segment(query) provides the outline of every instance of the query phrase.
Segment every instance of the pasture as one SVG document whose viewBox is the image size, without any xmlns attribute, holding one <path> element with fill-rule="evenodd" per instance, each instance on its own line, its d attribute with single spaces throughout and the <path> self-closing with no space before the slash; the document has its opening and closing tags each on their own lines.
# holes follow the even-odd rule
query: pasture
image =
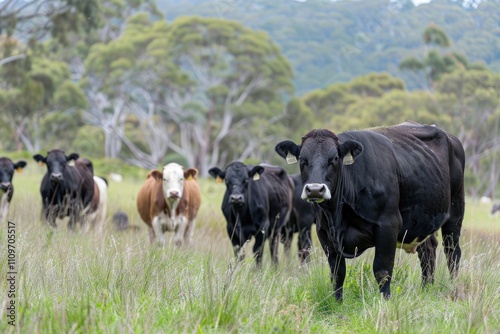
<svg viewBox="0 0 500 334">
<path fill-rule="evenodd" d="M 226 232 L 220 204 L 225 187 L 211 179 L 201 180 L 202 204 L 190 246 L 178 249 L 173 246 L 172 233 L 167 234 L 167 244 L 163 249 L 150 245 L 146 225 L 139 218 L 135 202 L 137 192 L 143 181 L 126 179 L 121 183 L 110 182 L 108 197 L 108 221 L 102 233 L 69 232 L 65 222 L 58 221 L 58 230 L 54 231 L 40 223 L 41 201 L 38 190 L 44 170 L 30 160 L 26 172 L 14 176 L 15 192 L 8 219 L 16 224 L 17 283 L 16 288 L 16 328 L 7 324 L 7 283 L 0 284 L 1 315 L 0 332 L 5 333 L 295 333 L 438 333 L 497 333 L 500 329 L 500 218 L 489 217 L 490 206 L 468 199 L 461 242 L 463 254 L 459 276 L 454 282 L 450 281 L 442 246 L 438 246 L 438 254 L 435 284 L 422 290 L 419 261 L 416 254 L 397 253 L 391 299 L 387 301 L 380 296 L 371 269 L 373 254 L 370 250 L 356 259 L 347 261 L 348 271 L 344 288 L 344 301 L 341 305 L 334 300 L 326 259 L 315 237 L 311 265 L 300 269 L 295 240 L 290 258 L 285 258 L 281 246 L 279 267 L 271 267 L 268 244 L 265 251 L 262 270 L 256 270 L 248 246 L 246 260 L 239 266 L 232 261 L 232 248 Z M 127 213 L 131 224 L 140 225 L 139 232 L 115 232 L 110 218 L 119 208 Z M 0 232 L 1 258 L 0 267 L 4 280 L 8 271 L 6 239 L 7 229 L 4 224 Z"/>
</svg>

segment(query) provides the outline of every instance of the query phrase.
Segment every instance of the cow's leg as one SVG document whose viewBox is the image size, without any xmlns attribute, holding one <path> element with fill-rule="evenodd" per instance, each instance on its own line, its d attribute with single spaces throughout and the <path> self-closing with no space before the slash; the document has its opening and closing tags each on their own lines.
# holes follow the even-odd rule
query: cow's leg
<svg viewBox="0 0 500 334">
<path fill-rule="evenodd" d="M 310 228 L 302 228 L 299 230 L 298 243 L 298 248 L 299 252 L 298 253 L 299 259 L 301 264 L 306 264 L 310 262 L 310 257 L 312 245 L 311 238 L 311 232 Z"/>
<path fill-rule="evenodd" d="M 379 290 L 385 299 L 390 298 L 390 285 L 392 277 L 395 258 L 398 230 L 401 225 L 400 218 L 399 221 L 395 221 L 389 225 L 391 227 L 377 225 L 374 229 L 375 253 L 373 265 L 373 272 L 376 280 L 379 286 Z"/>
<path fill-rule="evenodd" d="M 438 243 L 435 233 L 430 236 L 421 244 L 417 248 L 418 256 L 419 256 L 422 273 L 422 281 L 423 285 L 430 284 L 434 283 L 434 277 L 436 257 L 436 250 Z"/>
<path fill-rule="evenodd" d="M 155 239 L 155 233 L 153 227 L 151 227 L 153 226 L 149 227 L 148 231 L 149 233 L 150 243 L 153 243 Z"/>
<path fill-rule="evenodd" d="M 233 248 L 234 255 L 237 259 L 240 262 L 244 260 L 245 256 L 244 247 L 245 243 L 244 242 L 243 235 L 241 235 L 239 229 L 238 229 L 234 226 L 230 224 L 228 224 L 226 229 L 229 237 L 231 241 Z"/>
<path fill-rule="evenodd" d="M 293 228 L 294 227 L 290 226 L 291 222 L 288 222 L 282 229 L 280 234 L 282 238 L 284 244 L 285 256 L 289 257 L 290 256 L 292 240 L 293 240 Z"/>
<path fill-rule="evenodd" d="M 186 229 L 187 229 L 187 219 L 185 215 L 179 215 L 174 219 L 178 220 L 172 225 L 176 226 L 174 237 L 174 242 L 175 246 L 180 247 L 182 246 L 185 240 L 184 238 Z"/>
<path fill-rule="evenodd" d="M 441 228 L 442 232 L 444 250 L 447 260 L 447 264 L 452 278 L 456 277 L 458 273 L 461 256 L 461 249 L 459 244 L 459 240 L 461 233 L 462 222 L 464 217 L 465 204 L 463 188 L 459 193 L 452 197 L 450 212 L 450 217 Z"/>
<path fill-rule="evenodd" d="M 195 224 L 195 223 L 194 219 L 188 219 L 187 221 L 186 228 L 184 234 L 184 239 L 187 245 L 188 243 L 188 246 L 191 242 L 192 237 L 193 233 L 193 228 Z"/>
<path fill-rule="evenodd" d="M 321 229 L 317 226 L 317 230 L 318 238 L 324 251 L 328 261 L 330 269 L 330 279 L 334 287 L 334 291 L 335 299 L 342 302 L 343 296 L 343 285 L 345 280 L 346 274 L 346 267 L 345 258 L 337 254 L 334 250 L 329 238 L 328 234 L 325 230 Z"/>
<path fill-rule="evenodd" d="M 158 238 L 158 244 L 161 248 L 163 246 L 165 242 L 165 238 L 163 232 L 161 224 L 161 220 L 159 216 L 155 216 L 152 221 L 152 226 L 154 230 L 154 235 L 155 233 L 157 240 Z"/>
<path fill-rule="evenodd" d="M 73 231 L 75 230 L 76 221 L 76 217 L 72 214 L 69 219 L 68 224 L 68 228 Z"/>
<path fill-rule="evenodd" d="M 270 239 L 270 250 L 272 262 L 273 265 L 277 266 L 279 261 L 278 256 L 279 246 L 281 234 L 280 230 L 276 231 L 277 230 L 273 231 L 272 235 Z"/>
<path fill-rule="evenodd" d="M 266 238 L 265 232 L 264 230 L 260 230 L 256 233 L 255 237 L 255 241 L 253 249 L 254 256 L 256 260 L 257 267 L 261 268 L 263 251 L 264 246 L 264 242 Z"/>
<path fill-rule="evenodd" d="M 44 206 L 42 212 L 42 218 L 43 222 L 47 224 L 53 228 L 57 228 L 56 222 L 56 218 L 55 209 L 50 207 L 50 206 L 44 204 Z"/>
</svg>

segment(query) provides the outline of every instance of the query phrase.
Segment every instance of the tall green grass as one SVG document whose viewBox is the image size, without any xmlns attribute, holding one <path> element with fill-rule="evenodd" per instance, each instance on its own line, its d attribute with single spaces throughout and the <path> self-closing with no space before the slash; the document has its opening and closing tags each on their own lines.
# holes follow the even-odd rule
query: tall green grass
<svg viewBox="0 0 500 334">
<path fill-rule="evenodd" d="M 194 233 L 194 240 L 190 246 L 176 250 L 171 241 L 162 249 L 149 243 L 146 225 L 140 221 L 135 208 L 136 194 L 142 181 L 126 179 L 123 183 L 109 182 L 109 218 L 118 209 L 125 211 L 133 224 L 141 226 L 139 232 L 115 232 L 109 220 L 102 232 L 68 232 L 65 222 L 59 222 L 59 230 L 53 231 L 40 223 L 41 204 L 38 189 L 43 170 L 34 167 L 13 179 L 16 190 L 9 218 L 17 224 L 17 256 L 18 270 L 17 327 L 7 325 L 5 309 L 7 299 L 6 284 L 1 284 L 0 333 L 277 333 L 496 333 L 500 328 L 500 218 L 489 217 L 489 206 L 468 201 L 462 241 L 463 258 L 459 275 L 455 281 L 450 280 L 441 245 L 439 249 L 435 284 L 422 290 L 418 257 L 398 251 L 390 301 L 380 297 L 372 271 L 373 250 L 349 262 L 344 290 L 345 298 L 341 304 L 334 300 L 325 257 L 315 237 L 311 265 L 299 267 L 295 242 L 291 258 L 284 258 L 282 249 L 278 268 L 271 266 L 268 246 L 265 250 L 263 268 L 258 271 L 250 255 L 242 264 L 235 263 L 220 208 L 224 187 L 210 180 L 201 180 L 203 202 Z M 6 274 L 6 226 L 0 232 L 0 270 Z"/>
</svg>

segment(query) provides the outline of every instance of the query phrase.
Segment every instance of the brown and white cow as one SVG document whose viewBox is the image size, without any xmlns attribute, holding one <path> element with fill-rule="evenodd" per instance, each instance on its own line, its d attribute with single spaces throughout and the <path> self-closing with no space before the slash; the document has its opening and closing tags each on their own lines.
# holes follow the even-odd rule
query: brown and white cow
<svg viewBox="0 0 500 334">
<path fill-rule="evenodd" d="M 101 177 L 93 175 L 94 185 L 94 193 L 91 201 L 88 206 L 84 210 L 85 220 L 86 220 L 85 224 L 87 232 L 91 228 L 97 228 L 101 231 L 106 217 L 107 209 L 107 181 Z"/>
<path fill-rule="evenodd" d="M 0 157 L 0 223 L 3 223 L 7 217 L 8 212 L 10 203 L 13 196 L 14 190 L 12 183 L 14 171 L 20 171 L 26 166 L 26 162 L 21 160 L 16 163 L 13 163 L 12 160 L 6 157 Z"/>
<path fill-rule="evenodd" d="M 150 242 L 154 242 L 156 237 L 161 247 L 165 242 L 164 231 L 175 231 L 174 238 L 174 242 L 176 246 L 180 246 L 185 243 L 189 243 L 191 237 L 195 219 L 197 215 L 201 202 L 201 195 L 197 179 L 198 170 L 194 168 L 190 168 L 185 171 L 182 166 L 176 163 L 169 163 L 164 167 L 162 172 L 155 170 L 149 172 L 145 183 L 139 191 L 137 199 L 137 205 L 139 213 L 142 219 L 149 227 Z"/>
</svg>

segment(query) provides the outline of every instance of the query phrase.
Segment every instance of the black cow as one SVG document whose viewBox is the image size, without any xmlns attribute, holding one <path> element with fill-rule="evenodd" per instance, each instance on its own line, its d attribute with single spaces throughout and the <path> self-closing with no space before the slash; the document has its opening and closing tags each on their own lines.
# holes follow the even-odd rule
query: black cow
<svg viewBox="0 0 500 334">
<path fill-rule="evenodd" d="M 247 166 L 240 162 L 231 162 L 224 171 L 217 167 L 211 168 L 208 173 L 218 180 L 225 180 L 226 188 L 221 208 L 227 222 L 227 231 L 233 246 L 235 256 L 240 260 L 244 259 L 243 247 L 254 235 L 255 239 L 253 250 L 257 266 L 261 266 L 264 242 L 268 237 L 270 241 L 270 248 L 273 264 L 278 264 L 278 248 L 280 240 L 281 230 L 289 219 L 292 207 L 292 196 L 294 187 L 285 170 L 280 167 L 267 165 Z"/>
<path fill-rule="evenodd" d="M 498 203 L 493 205 L 491 210 L 490 213 L 492 215 L 498 214 L 499 211 L 500 213 L 500 203 Z"/>
<path fill-rule="evenodd" d="M 301 199 L 301 195 L 303 187 L 300 174 L 290 175 L 290 178 L 294 184 L 295 189 L 293 195 L 293 208 L 290 217 L 290 223 L 285 225 L 283 238 L 284 236 L 285 248 L 287 251 L 290 247 L 294 233 L 298 233 L 298 241 L 299 259 L 302 264 L 310 262 L 310 257 L 312 244 L 311 233 L 311 229 L 314 222 L 314 217 L 312 211 L 311 204 Z"/>
<path fill-rule="evenodd" d="M 13 175 L 15 170 L 21 171 L 26 165 L 26 162 L 21 160 L 15 163 L 10 159 L 6 157 L 0 157 L 0 223 L 4 222 L 7 216 L 9 208 L 10 203 L 13 196 L 14 190 L 12 183 Z"/>
<path fill-rule="evenodd" d="M 120 210 L 113 215 L 112 220 L 114 226 L 116 230 L 121 232 L 122 231 L 131 230 L 136 231 L 140 229 L 140 227 L 136 225 L 131 225 L 129 222 L 128 215 L 124 212 Z"/>
<path fill-rule="evenodd" d="M 46 157 L 39 154 L 33 156 L 34 160 L 47 165 L 47 171 L 42 180 L 40 189 L 43 207 L 42 216 L 45 222 L 49 223 L 52 227 L 56 228 L 56 218 L 62 219 L 69 216 L 68 227 L 73 230 L 77 222 L 83 223 L 83 209 L 90 205 L 94 192 L 93 170 L 88 166 L 88 161 L 79 158 L 79 154 L 73 153 L 68 156 L 61 150 L 55 149 L 48 152 Z M 74 165 L 68 163 L 74 160 Z"/>
<path fill-rule="evenodd" d="M 396 248 L 400 247 L 409 253 L 418 252 L 421 263 L 423 283 L 433 283 L 437 242 L 435 232 L 441 228 L 448 267 L 452 276 L 456 277 L 461 256 L 459 240 L 464 212 L 464 169 L 465 157 L 463 148 L 459 140 L 436 127 L 409 122 L 390 127 L 383 127 L 360 131 L 349 131 L 336 135 L 328 130 L 312 130 L 302 138 L 301 146 L 287 140 L 276 145 L 276 152 L 283 157 L 299 159 L 303 185 L 302 198 L 313 203 L 313 209 L 316 219 L 318 236 L 329 262 L 332 280 L 335 284 L 335 297 L 341 301 L 346 270 L 345 259 L 358 256 L 368 248 L 375 247 L 375 256 L 373 264 L 373 272 L 384 297 L 389 298 Z"/>
</svg>

